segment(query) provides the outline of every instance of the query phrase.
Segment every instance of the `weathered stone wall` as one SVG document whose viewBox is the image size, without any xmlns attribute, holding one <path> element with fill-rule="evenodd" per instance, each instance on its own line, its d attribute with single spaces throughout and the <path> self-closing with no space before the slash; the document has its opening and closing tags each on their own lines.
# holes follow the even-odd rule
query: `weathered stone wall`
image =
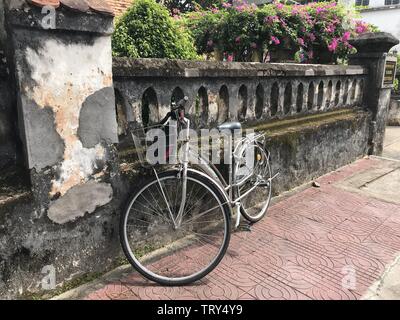
<svg viewBox="0 0 400 320">
<path fill-rule="evenodd" d="M 42 289 L 41 280 L 47 275 L 41 271 L 54 269 L 58 285 L 72 276 L 83 272 L 104 270 L 113 263 L 113 258 L 119 254 L 115 229 L 116 211 L 121 205 L 118 185 L 114 143 L 118 142 L 112 74 L 111 35 L 113 28 L 113 16 L 93 11 L 81 12 L 63 6 L 57 9 L 55 28 L 45 29 L 42 24 L 43 15 L 41 8 L 29 5 L 26 1 L 1 1 L 5 6 L 4 20 L 7 32 L 7 48 L 9 76 L 16 91 L 3 90 L 3 78 L 0 78 L 0 103 L 6 94 L 17 102 L 11 106 L 18 115 L 18 129 L 6 130 L 19 136 L 23 144 L 22 149 L 25 158 L 24 167 L 29 179 L 27 184 L 14 186 L 24 173 L 1 172 L 0 205 L 0 297 L 10 297 Z M 6 120 L 6 126 L 13 122 Z"/>
<path fill-rule="evenodd" d="M 275 194 L 285 191 L 357 159 L 368 153 L 369 125 L 371 119 L 369 113 L 363 110 L 364 89 L 368 80 L 368 71 L 360 66 L 337 66 L 281 64 L 201 62 L 176 61 L 152 59 L 126 59 L 116 58 L 114 62 L 114 77 L 120 138 L 120 152 L 122 160 L 129 162 L 135 158 L 135 151 L 130 143 L 129 128 L 135 128 L 156 122 L 168 112 L 172 100 L 180 100 L 184 95 L 189 98 L 186 110 L 196 128 L 206 127 L 211 128 L 224 121 L 241 121 L 245 128 L 252 128 L 266 131 L 268 136 L 268 146 L 271 150 L 273 170 L 282 173 L 276 181 Z"/>
<path fill-rule="evenodd" d="M 268 138 L 266 143 L 271 153 L 273 172 L 281 172 L 274 182 L 274 195 L 289 190 L 347 164 L 367 154 L 368 150 L 368 136 L 371 117 L 370 113 L 360 110 L 343 109 L 311 117 L 306 117 L 287 121 L 282 127 L 282 121 L 262 126 L 259 128 L 266 131 Z"/>
<path fill-rule="evenodd" d="M 43 17 L 40 8 L 22 7 L 13 9 L 7 12 L 15 64 L 17 83 L 18 109 L 20 124 L 20 134 L 24 144 L 27 166 L 31 173 L 33 182 L 40 181 L 44 175 L 48 181 L 41 186 L 43 196 L 37 191 L 43 208 L 49 207 L 47 215 L 54 223 L 66 223 L 111 201 L 112 190 L 110 185 L 102 181 L 108 174 L 107 161 L 113 158 L 111 144 L 117 142 L 115 119 L 111 61 L 111 44 L 112 18 L 98 15 L 75 14 L 65 10 L 57 10 L 57 31 L 40 29 L 40 22 Z M 79 201 L 76 195 L 82 192 L 89 192 L 90 198 Z M 46 203 L 45 198 L 48 194 L 50 203 Z M 74 19 L 73 23 L 65 23 L 70 19 Z"/>
<path fill-rule="evenodd" d="M 201 62 L 176 61 L 157 59 L 138 59 L 134 60 L 118 58 L 114 60 L 114 75 L 119 113 L 120 133 L 127 130 L 121 125 L 133 122 L 146 125 L 150 122 L 155 122 L 168 112 L 172 100 L 181 98 L 186 95 L 189 99 L 187 111 L 197 125 L 208 126 L 228 120 L 238 120 L 248 123 L 258 123 L 272 120 L 317 113 L 348 107 L 360 106 L 363 99 L 364 86 L 367 78 L 367 70 L 359 66 L 344 67 L 315 65 L 244 63 Z"/>
<path fill-rule="evenodd" d="M 15 128 L 16 120 L 15 104 L 13 98 L 11 80 L 9 73 L 9 69 L 6 56 L 7 56 L 6 51 L 7 51 L 6 42 L 7 37 L 5 32 L 4 17 L 3 2 L 0 0 L 0 169 L 7 167 L 11 165 L 15 165 L 17 156 L 17 147 L 16 126 Z"/>
<path fill-rule="evenodd" d="M 391 126 L 400 126 L 400 95 L 393 95 L 391 101 L 390 100 L 389 112 L 388 117 L 387 124 Z"/>
<path fill-rule="evenodd" d="M 384 82 L 384 77 L 388 53 L 395 45 L 399 44 L 399 40 L 391 34 L 382 32 L 376 33 L 365 33 L 350 41 L 351 44 L 357 49 L 357 53 L 349 56 L 349 64 L 363 65 L 368 69 L 369 75 L 369 79 L 365 91 L 363 104 L 372 114 L 372 118 L 369 141 L 370 148 L 368 153 L 378 155 L 382 154 L 384 139 L 389 107 L 393 85 Z"/>
<path fill-rule="evenodd" d="M 12 101 L 11 87 L 9 85 L 9 79 L 7 66 L 4 60 L 5 58 L 3 49 L 0 44 L 0 169 L 16 163 L 16 140 L 15 133 L 16 131 L 14 126 L 16 117 L 16 113 L 14 113 Z"/>
<path fill-rule="evenodd" d="M 196 128 L 213 126 L 226 120 L 240 120 L 245 126 L 264 131 L 268 134 L 267 144 L 272 154 L 273 170 L 281 172 L 274 191 L 280 193 L 361 157 L 367 153 L 371 126 L 371 113 L 364 110 L 366 88 L 370 77 L 368 69 L 361 66 L 333 66 L 233 63 L 216 63 L 158 60 L 134 60 L 118 59 L 112 64 L 110 37 L 112 30 L 112 16 L 91 9 L 87 12 L 69 10 L 68 6 L 80 6 L 72 0 L 57 10 L 56 29 L 44 29 L 40 22 L 43 16 L 40 8 L 29 6 L 26 1 L 0 1 L 6 4 L 4 18 L 7 34 L 0 32 L 0 39 L 7 47 L 7 80 L 0 80 L 0 104 L 4 100 L 10 116 L 5 122 L 9 127 L 7 134 L 19 135 L 25 160 L 24 171 L 12 170 L 2 173 L 0 180 L 0 298 L 11 298 L 43 290 L 42 282 L 53 269 L 57 286 L 82 274 L 102 272 L 114 265 L 120 255 L 117 226 L 120 212 L 128 196 L 142 177 L 129 164 L 129 132 L 131 128 L 156 122 L 168 111 L 171 101 L 180 99 L 186 94 L 189 98 L 188 113 Z M 11 89 L 2 89 L 2 83 L 8 83 Z M 9 138 L 15 145 L 19 139 Z M 98 5 L 99 1 L 91 1 L 92 6 Z"/>
</svg>

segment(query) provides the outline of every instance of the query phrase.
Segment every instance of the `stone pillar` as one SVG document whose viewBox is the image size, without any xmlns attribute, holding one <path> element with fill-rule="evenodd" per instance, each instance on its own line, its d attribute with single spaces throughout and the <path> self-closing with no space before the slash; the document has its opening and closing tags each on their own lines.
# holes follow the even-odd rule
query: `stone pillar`
<svg viewBox="0 0 400 320">
<path fill-rule="evenodd" d="M 12 94 L 12 88 L 11 84 L 12 80 L 9 76 L 9 71 L 6 56 L 6 43 L 7 37 L 4 25 L 4 8 L 3 1 L 0 0 L 0 170 L 9 170 L 9 168 L 16 165 L 17 151 L 17 138 L 15 134 L 16 113 L 13 107 Z"/>
<path fill-rule="evenodd" d="M 384 83 L 385 68 L 389 50 L 400 42 L 399 40 L 389 33 L 380 32 L 378 33 L 367 33 L 349 41 L 357 49 L 357 53 L 349 57 L 349 64 L 358 65 L 364 65 L 369 71 L 368 80 L 363 89 L 363 105 L 371 111 L 372 115 L 372 121 L 370 129 L 369 145 L 370 143 L 369 154 L 379 155 L 382 153 L 386 122 L 390 100 L 391 92 L 393 85 Z"/>
<path fill-rule="evenodd" d="M 113 17 L 110 11 L 98 1 L 75 2 L 65 1 L 56 8 L 40 6 L 47 3 L 54 4 L 58 1 L 6 1 L 5 18 L 10 38 L 16 84 L 20 137 L 23 142 L 27 168 L 30 172 L 33 192 L 36 200 L 38 218 L 46 214 L 51 221 L 58 224 L 67 223 L 92 212 L 111 201 L 113 193 L 110 181 L 110 169 L 114 160 L 112 144 L 117 142 L 117 128 L 112 73 L 111 35 L 113 30 Z M 36 6 L 29 3 L 41 4 Z"/>
</svg>

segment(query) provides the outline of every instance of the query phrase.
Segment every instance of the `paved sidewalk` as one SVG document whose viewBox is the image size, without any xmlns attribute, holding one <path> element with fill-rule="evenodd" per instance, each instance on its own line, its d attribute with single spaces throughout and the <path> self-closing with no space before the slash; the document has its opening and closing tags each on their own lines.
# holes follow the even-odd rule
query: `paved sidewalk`
<svg viewBox="0 0 400 320">
<path fill-rule="evenodd" d="M 307 299 L 360 299 L 367 293 L 370 286 L 374 291 L 378 287 L 386 268 L 391 265 L 400 253 L 400 196 L 392 201 L 382 200 L 380 192 L 363 194 L 363 188 L 369 184 L 400 170 L 400 163 L 371 158 L 358 161 L 319 179 L 320 188 L 309 188 L 294 194 L 272 206 L 267 217 L 253 227 L 251 233 L 245 232 L 235 233 L 232 238 L 229 250 L 219 267 L 200 282 L 187 287 L 164 287 L 148 282 L 136 273 L 131 271 L 107 277 L 95 285 L 90 285 L 66 294 L 60 298 L 109 299 Z"/>
<path fill-rule="evenodd" d="M 400 160 L 400 126 L 387 126 L 386 129 L 385 137 L 384 146 L 383 156 L 386 157 Z"/>
</svg>

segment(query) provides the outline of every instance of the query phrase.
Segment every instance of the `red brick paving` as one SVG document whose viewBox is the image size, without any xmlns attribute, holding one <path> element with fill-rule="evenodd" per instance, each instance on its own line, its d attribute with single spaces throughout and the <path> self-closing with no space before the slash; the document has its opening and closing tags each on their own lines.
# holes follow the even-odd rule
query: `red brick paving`
<svg viewBox="0 0 400 320">
<path fill-rule="evenodd" d="M 353 174 L 374 167 L 379 160 L 363 159 L 319 179 L 322 188 L 309 188 L 286 199 L 271 207 L 268 215 L 264 220 L 253 226 L 251 233 L 243 232 L 234 234 L 227 254 L 220 265 L 204 279 L 190 286 L 182 287 L 163 287 L 145 280 L 134 271 L 128 278 L 122 279 L 88 295 L 86 299 L 276 299 L 359 299 L 368 287 L 382 275 L 386 265 L 391 262 L 400 251 L 400 206 L 370 198 L 340 189 L 334 184 Z M 343 270 L 346 266 L 355 269 L 356 281 L 354 288 L 347 289 L 341 284 L 345 275 Z"/>
</svg>

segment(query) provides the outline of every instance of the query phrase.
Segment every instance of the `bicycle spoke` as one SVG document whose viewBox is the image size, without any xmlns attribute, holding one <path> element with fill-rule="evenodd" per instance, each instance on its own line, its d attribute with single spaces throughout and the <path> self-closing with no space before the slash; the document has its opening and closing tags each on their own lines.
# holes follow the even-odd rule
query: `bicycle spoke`
<svg viewBox="0 0 400 320">
<path fill-rule="evenodd" d="M 125 237 L 123 238 L 130 250 L 124 252 L 131 257 L 130 262 L 150 278 L 157 281 L 175 281 L 183 283 L 203 273 L 207 273 L 214 268 L 226 250 L 227 240 L 230 231 L 227 211 L 224 208 L 224 196 L 220 193 L 215 193 L 218 189 L 210 187 L 208 180 L 197 174 L 194 179 L 189 172 L 187 183 L 187 194 L 185 206 L 180 226 L 172 225 L 171 220 L 168 215 L 168 207 L 176 214 L 182 194 L 182 182 L 175 174 L 169 174 L 160 174 L 159 180 L 155 179 L 140 191 L 138 195 L 132 198 L 128 215 L 125 219 Z"/>
<path fill-rule="evenodd" d="M 183 217 L 194 208 L 195 208 L 200 201 L 202 201 L 207 194 L 207 192 L 205 192 L 202 197 L 195 202 L 192 206 L 185 211 L 184 212 L 183 216 L 181 217 Z"/>
<path fill-rule="evenodd" d="M 132 208 L 130 209 L 133 210 L 141 214 L 145 214 L 151 217 L 154 216 L 150 213 L 149 213 L 142 211 Z M 156 215 L 161 218 L 164 222 L 169 223 L 169 221 L 165 219 L 165 217 L 160 215 Z M 133 219 L 138 219 L 137 217 L 133 217 Z M 146 222 L 148 222 L 147 220 Z"/>
<path fill-rule="evenodd" d="M 159 209 L 159 211 L 162 215 L 163 211 L 159 205 L 158 202 L 151 191 L 152 190 L 147 190 L 150 195 L 152 198 L 154 202 L 154 204 L 159 208 L 153 208 L 157 211 Z M 152 203 L 146 198 L 142 195 L 141 195 L 149 205 L 150 206 L 152 207 Z"/>
<path fill-rule="evenodd" d="M 160 181 L 158 181 L 158 187 L 156 188 L 159 193 L 161 197 L 164 201 L 167 206 L 168 213 L 170 214 L 170 218 L 175 226 L 175 222 L 176 223 L 173 216 L 172 211 L 169 205 L 165 195 L 164 194 Z"/>
<path fill-rule="evenodd" d="M 139 202 L 137 203 L 140 205 L 144 208 L 151 211 L 152 212 L 157 216 L 164 219 L 166 221 L 164 216 L 162 212 L 158 212 L 150 209 L 141 203 Z M 130 209 L 133 210 L 137 212 L 146 214 L 151 215 L 151 214 L 142 210 L 138 210 L 133 208 Z"/>
<path fill-rule="evenodd" d="M 194 217 L 193 215 L 193 218 L 186 220 L 184 224 L 189 223 L 199 218 L 216 209 L 221 206 L 219 205 L 219 203 L 218 205 L 212 208 L 206 210 L 200 213 L 195 215 Z"/>
<path fill-rule="evenodd" d="M 166 189 L 164 184 L 164 189 L 162 189 L 166 191 L 164 191 L 165 195 L 165 199 L 166 198 L 165 200 L 167 201 L 167 205 L 169 206 L 170 209 L 172 207 L 172 203 L 168 194 L 168 189 L 167 187 Z M 172 209 L 171 212 L 173 215 Z M 162 183 L 164 182 L 160 182 L 160 184 Z"/>
</svg>

